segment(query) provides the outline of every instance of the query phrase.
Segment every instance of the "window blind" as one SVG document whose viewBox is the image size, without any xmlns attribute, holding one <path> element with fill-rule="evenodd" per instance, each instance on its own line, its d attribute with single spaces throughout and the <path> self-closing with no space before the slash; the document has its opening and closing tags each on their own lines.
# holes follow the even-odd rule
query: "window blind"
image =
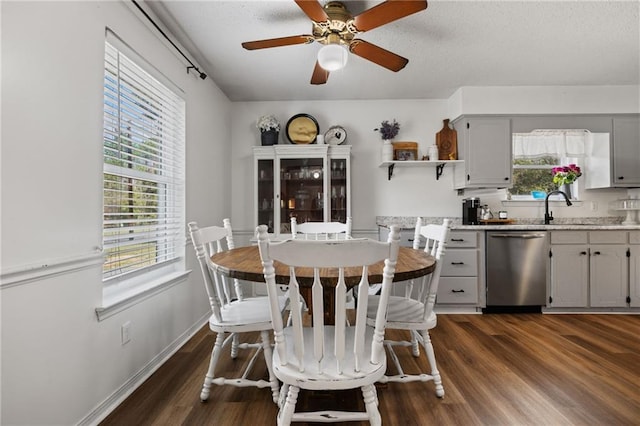
<svg viewBox="0 0 640 426">
<path fill-rule="evenodd" d="M 103 276 L 105 280 L 144 270 L 175 259 L 180 255 L 180 246 L 184 241 L 184 191 L 185 115 L 185 101 L 107 41 L 105 47 L 103 155 L 104 159 L 103 200 L 103 245 L 105 253 Z"/>
</svg>

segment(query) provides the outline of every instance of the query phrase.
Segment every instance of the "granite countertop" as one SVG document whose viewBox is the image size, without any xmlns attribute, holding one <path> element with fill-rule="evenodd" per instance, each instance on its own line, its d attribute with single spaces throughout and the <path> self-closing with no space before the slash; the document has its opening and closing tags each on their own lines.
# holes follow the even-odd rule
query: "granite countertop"
<svg viewBox="0 0 640 426">
<path fill-rule="evenodd" d="M 461 217 L 450 217 L 452 230 L 511 230 L 515 231 L 522 230 L 640 230 L 640 225 L 622 225 L 623 218 L 619 217 L 597 217 L 575 218 L 555 218 L 552 224 L 546 226 L 541 218 L 514 218 L 515 222 L 511 224 L 495 224 L 463 225 Z M 393 225 L 398 225 L 403 229 L 415 229 L 416 217 L 390 216 L 376 216 L 376 225 L 386 227 Z M 434 223 L 441 224 L 445 217 L 422 217 L 423 224 Z"/>
</svg>

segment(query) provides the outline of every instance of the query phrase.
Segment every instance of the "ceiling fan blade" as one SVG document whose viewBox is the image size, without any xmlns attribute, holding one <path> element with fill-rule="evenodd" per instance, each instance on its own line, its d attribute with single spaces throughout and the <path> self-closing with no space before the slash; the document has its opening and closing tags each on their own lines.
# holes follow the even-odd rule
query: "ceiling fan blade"
<svg viewBox="0 0 640 426">
<path fill-rule="evenodd" d="M 329 75 L 329 71 L 328 71 L 321 67 L 317 61 L 316 61 L 311 80 L 311 84 L 317 85 L 324 84 L 327 82 Z"/>
<path fill-rule="evenodd" d="M 370 30 L 420 11 L 427 8 L 427 0 L 388 0 L 371 8 L 354 17 L 354 24 L 358 31 L 362 32 Z"/>
<path fill-rule="evenodd" d="M 299 35 L 295 36 L 292 36 L 277 38 L 254 41 L 247 42 L 243 42 L 241 46 L 250 51 L 251 50 L 276 47 L 300 44 L 306 44 L 311 43 L 315 40 L 313 36 L 309 35 Z"/>
<path fill-rule="evenodd" d="M 321 22 L 329 20 L 329 18 L 321 4 L 316 0 L 295 0 L 296 3 L 310 19 L 316 22 Z"/>
<path fill-rule="evenodd" d="M 408 62 L 408 59 L 375 45 L 360 39 L 356 39 L 351 42 L 349 49 L 352 53 L 388 69 L 395 72 L 399 71 L 405 67 Z"/>
</svg>

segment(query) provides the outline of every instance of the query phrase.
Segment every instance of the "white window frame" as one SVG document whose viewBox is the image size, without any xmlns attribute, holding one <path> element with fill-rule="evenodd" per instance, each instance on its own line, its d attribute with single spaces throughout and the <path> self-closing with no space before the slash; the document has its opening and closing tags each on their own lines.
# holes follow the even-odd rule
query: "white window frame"
<svg viewBox="0 0 640 426">
<path fill-rule="evenodd" d="M 512 160 L 512 169 L 548 169 L 550 177 L 553 168 L 568 164 L 577 164 L 581 167 L 585 167 L 579 163 L 579 159 L 566 157 L 559 158 L 558 164 L 550 165 L 521 165 L 513 164 L 514 158 Z M 539 199 L 534 199 L 531 194 L 526 195 L 522 194 L 511 194 L 511 199 L 518 201 L 542 201 Z M 579 186 L 578 184 L 579 180 L 576 180 L 574 183 L 570 184 L 572 195 L 575 200 L 579 200 Z M 549 197 L 550 200 L 563 200 L 562 196 L 558 194 L 554 194 Z"/>
<path fill-rule="evenodd" d="M 125 290 L 130 289 L 132 283 L 151 282 L 167 273 L 167 267 L 176 272 L 175 262 L 184 258 L 185 230 L 185 105 L 178 88 L 111 32 L 107 31 L 105 43 L 104 116 L 104 138 L 103 143 L 104 167 L 103 196 L 105 204 L 103 215 L 103 247 L 105 254 L 105 265 L 103 269 L 103 282 L 107 285 Z M 114 209 L 114 197 L 109 197 L 115 192 L 122 194 L 119 203 L 139 203 L 142 195 L 152 200 L 155 195 L 156 206 L 144 221 L 143 214 L 130 212 L 119 217 L 107 212 L 109 208 Z M 127 191 L 115 191 L 107 186 L 107 175 L 114 175 L 140 182 L 154 182 L 146 186 L 147 192 L 136 192 L 136 196 L 128 196 L 131 185 L 127 185 Z M 153 247 L 151 258 L 131 260 L 132 264 L 126 264 L 127 250 L 133 245 Z M 126 232 L 113 233 L 114 225 L 120 225 Z M 134 149 L 143 147 L 139 155 L 134 155 Z M 126 118 L 127 133 L 121 132 Z M 148 208 L 146 203 L 136 210 Z M 133 253 L 132 259 L 141 253 Z M 154 194 L 153 185 L 158 189 Z M 113 79 L 119 83 L 114 86 Z"/>
<path fill-rule="evenodd" d="M 512 170 L 519 169 L 549 169 L 549 175 L 554 167 L 570 164 L 577 164 L 584 168 L 584 163 L 585 141 L 584 136 L 587 131 L 580 129 L 551 129 L 551 130 L 539 129 L 527 134 L 513 134 L 512 165 Z M 520 165 L 514 164 L 517 158 L 529 158 L 544 155 L 550 155 L 558 157 L 558 164 L 552 165 Z M 533 145 L 517 145 L 518 137 L 528 136 L 533 135 L 538 137 L 542 137 L 551 135 L 551 139 L 547 138 L 543 139 L 541 143 L 536 143 Z M 541 201 L 536 199 L 530 194 L 511 194 L 511 199 L 519 201 Z M 577 181 L 571 184 L 571 191 L 574 200 L 579 200 L 579 190 L 580 186 Z M 548 198 L 551 200 L 563 200 L 562 196 L 558 194 L 554 194 Z M 519 152 L 524 157 L 517 157 Z"/>
</svg>

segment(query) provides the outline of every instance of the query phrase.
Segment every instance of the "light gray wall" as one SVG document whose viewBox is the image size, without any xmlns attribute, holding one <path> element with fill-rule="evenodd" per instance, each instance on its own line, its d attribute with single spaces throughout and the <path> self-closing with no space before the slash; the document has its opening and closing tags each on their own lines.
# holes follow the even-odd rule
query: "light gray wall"
<svg viewBox="0 0 640 426">
<path fill-rule="evenodd" d="M 352 145 L 352 213 L 354 230 L 375 230 L 375 216 L 444 216 L 461 217 L 461 199 L 470 196 L 469 191 L 460 196 L 453 188 L 453 176 L 451 166 L 446 166 L 440 179 L 436 181 L 434 168 L 396 168 L 391 180 L 387 180 L 387 169 L 379 167 L 382 140 L 374 130 L 384 120 L 397 119 L 401 125 L 396 141 L 414 141 L 419 143 L 419 156 L 426 154 L 428 146 L 435 143 L 435 134 L 443 128 L 442 120 L 448 117 L 452 120 L 462 114 L 552 114 L 561 115 L 586 114 L 639 113 L 638 86 L 606 87 L 531 87 L 461 88 L 448 100 L 316 101 L 276 102 L 241 102 L 233 104 L 232 125 L 233 181 L 232 214 L 235 229 L 251 232 L 254 218 L 252 147 L 260 144 L 259 133 L 255 126 L 256 119 L 263 114 L 273 114 L 281 121 L 280 143 L 288 143 L 283 131 L 287 120 L 296 113 L 309 113 L 318 120 L 321 133 L 336 123 L 344 126 L 348 133 L 347 144 Z M 585 201 L 570 208 L 557 208 L 556 217 L 609 216 L 619 214 L 608 209 L 609 202 L 627 195 L 624 189 L 581 191 L 580 197 Z M 539 205 L 502 205 L 504 191 L 484 190 L 476 194 L 495 211 L 508 210 L 510 217 L 543 218 L 544 209 Z M 602 131 L 600 124 L 594 131 Z M 531 120 L 519 119 L 518 123 Z"/>
<path fill-rule="evenodd" d="M 1 356 L 1 423 L 9 425 L 67 425 L 90 422 L 153 369 L 159 360 L 208 319 L 209 307 L 191 247 L 186 247 L 187 268 L 194 269 L 188 280 L 98 323 L 94 310 L 102 303 L 101 265 L 97 250 L 101 243 L 102 197 L 102 116 L 105 30 L 107 26 L 181 88 L 187 104 L 187 219 L 216 224 L 231 213 L 230 201 L 230 103 L 211 80 L 187 75 L 184 60 L 149 28 L 128 1 L 84 2 L 0 2 L 2 51 L 1 263 L 3 284 L 0 291 L 2 335 Z M 131 321 L 131 343 L 121 346 L 120 327 L 125 321 Z M 31 272 L 43 272 L 33 279 Z"/>
<path fill-rule="evenodd" d="M 382 100 L 378 101 L 302 102 L 252 102 L 234 103 L 232 118 L 233 193 L 232 204 L 232 214 L 235 229 L 251 229 L 254 225 L 253 174 L 252 147 L 260 144 L 259 133 L 255 126 L 256 119 L 263 114 L 274 114 L 281 123 L 280 143 L 288 143 L 284 129 L 289 118 L 298 113 L 309 113 L 317 119 L 321 133 L 334 125 L 342 125 L 348 134 L 346 143 L 352 146 L 352 199 L 351 204 L 354 230 L 363 230 L 375 228 L 375 216 L 400 214 L 413 215 L 424 214 L 424 207 L 429 205 L 429 212 L 436 216 L 456 215 L 459 211 L 456 192 L 452 190 L 452 170 L 446 170 L 438 182 L 435 178 L 435 168 L 403 169 L 397 168 L 391 182 L 387 178 L 387 169 L 379 167 L 382 142 L 379 134 L 373 130 L 384 120 L 398 119 L 401 127 L 396 141 L 419 141 L 419 156 L 424 155 L 429 145 L 435 143 L 435 135 L 443 126 L 442 120 L 447 118 L 447 102 L 442 100 Z"/>
<path fill-rule="evenodd" d="M 98 323 L 93 309 L 102 302 L 102 286 L 99 263 L 91 262 L 101 241 L 102 109 L 104 27 L 108 26 L 184 90 L 187 103 L 187 219 L 213 224 L 230 215 L 236 229 L 253 231 L 253 177 L 251 147 L 260 144 L 254 123 L 259 114 L 274 113 L 284 125 L 290 116 L 304 111 L 317 117 L 322 131 L 337 123 L 346 127 L 353 150 L 352 175 L 354 229 L 374 229 L 376 215 L 459 216 L 459 196 L 452 189 L 452 173 L 447 167 L 438 182 L 433 169 L 397 169 L 391 182 L 387 180 L 386 169 L 378 167 L 381 141 L 373 130 L 384 119 L 398 119 L 402 125 L 398 140 L 419 141 L 421 156 L 442 126 L 442 118 L 455 118 L 456 108 L 477 113 L 509 113 L 516 93 L 538 93 L 529 110 L 523 98 L 518 104 L 518 113 L 542 113 L 547 108 L 556 113 L 582 112 L 580 99 L 588 98 L 593 106 L 593 90 L 568 91 L 575 94 L 558 109 L 556 99 L 566 99 L 567 89 L 557 88 L 509 90 L 470 90 L 450 100 L 230 103 L 209 78 L 205 81 L 186 73 L 184 61 L 139 18 L 130 2 L 0 2 L 2 25 L 1 275 L 0 302 L 2 326 L 0 423 L 29 425 L 90 423 L 154 367 L 161 357 L 203 322 L 209 313 L 198 269 L 183 283 Z M 588 112 L 638 112 L 625 96 L 613 96 L 614 89 L 596 89 L 601 107 Z M 54 264 L 62 264 L 62 272 L 30 278 L 30 272 Z M 123 347 L 120 342 L 120 326 L 131 320 L 132 341 Z M 6 275 L 19 276 L 17 285 L 5 285 Z M 187 268 L 197 268 L 187 246 Z"/>
</svg>

